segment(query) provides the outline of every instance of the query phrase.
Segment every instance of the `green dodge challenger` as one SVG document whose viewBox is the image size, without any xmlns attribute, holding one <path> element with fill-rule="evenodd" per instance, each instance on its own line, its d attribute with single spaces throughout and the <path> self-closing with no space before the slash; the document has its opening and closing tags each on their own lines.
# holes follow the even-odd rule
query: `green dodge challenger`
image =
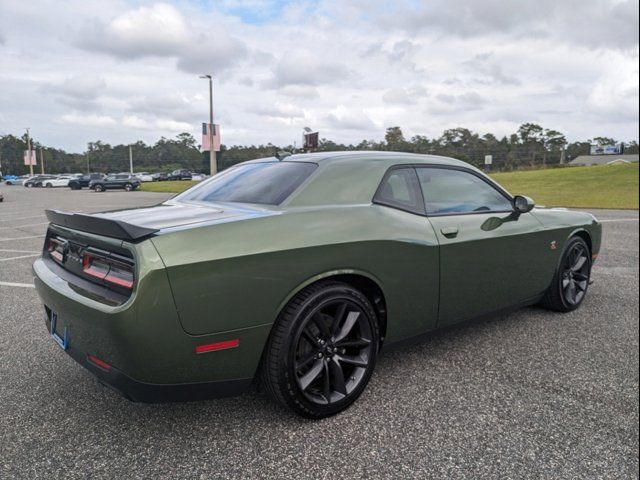
<svg viewBox="0 0 640 480">
<path fill-rule="evenodd" d="M 242 393 L 256 379 L 273 399 L 312 419 L 330 416 L 348 407 L 364 390 L 372 374 L 381 347 L 406 341 L 435 329 L 537 303 L 561 313 L 577 309 L 584 299 L 601 242 L 601 224 L 590 214 L 557 209 L 535 208 L 531 198 L 511 195 L 476 168 L 451 158 L 388 152 L 333 152 L 260 159 L 237 165 L 157 206 L 93 214 L 46 211 L 50 222 L 42 255 L 34 264 L 35 284 L 44 306 L 48 331 L 61 348 L 105 383 L 134 401 L 152 402 L 206 398 Z"/>
</svg>

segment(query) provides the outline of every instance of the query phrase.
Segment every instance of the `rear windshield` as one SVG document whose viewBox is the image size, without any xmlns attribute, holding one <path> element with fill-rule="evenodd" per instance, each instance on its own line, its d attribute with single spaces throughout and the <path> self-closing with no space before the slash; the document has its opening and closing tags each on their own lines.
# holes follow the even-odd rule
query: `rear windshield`
<svg viewBox="0 0 640 480">
<path fill-rule="evenodd" d="M 218 202 L 232 202 L 277 205 L 283 202 L 317 168 L 317 164 L 302 162 L 271 162 L 269 163 L 256 163 L 237 166 L 225 171 L 199 186 L 180 195 L 176 200 L 185 201 Z"/>
</svg>

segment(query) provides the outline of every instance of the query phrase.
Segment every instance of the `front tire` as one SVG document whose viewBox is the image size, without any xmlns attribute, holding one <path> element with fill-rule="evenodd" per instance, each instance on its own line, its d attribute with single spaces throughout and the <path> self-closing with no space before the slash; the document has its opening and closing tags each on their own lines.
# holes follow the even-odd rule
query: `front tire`
<svg viewBox="0 0 640 480">
<path fill-rule="evenodd" d="M 98 186 L 97 184 L 94 188 L 94 190 L 97 192 L 102 192 L 106 189 L 103 186 L 98 184 Z"/>
<path fill-rule="evenodd" d="M 124 185 L 124 190 L 127 192 L 131 192 L 133 189 L 133 185 L 128 183 Z"/>
<path fill-rule="evenodd" d="M 322 281 L 303 290 L 291 300 L 280 315 L 274 326 L 264 354 L 260 370 L 260 379 L 268 394 L 275 400 L 307 418 L 318 419 L 336 414 L 350 406 L 366 388 L 374 369 L 378 351 L 380 334 L 376 314 L 369 300 L 359 291 L 346 284 L 332 281 Z"/>
<path fill-rule="evenodd" d="M 565 248 L 551 284 L 541 302 L 542 307 L 561 312 L 569 312 L 575 310 L 580 306 L 586 295 L 590 280 L 591 268 L 591 252 L 586 242 L 581 237 L 572 237 L 568 242 Z"/>
</svg>

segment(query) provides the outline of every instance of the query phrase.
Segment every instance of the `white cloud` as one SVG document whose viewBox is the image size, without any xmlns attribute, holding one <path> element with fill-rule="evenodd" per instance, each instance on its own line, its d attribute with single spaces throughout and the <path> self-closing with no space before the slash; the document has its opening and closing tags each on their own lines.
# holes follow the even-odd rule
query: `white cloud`
<svg viewBox="0 0 640 480">
<path fill-rule="evenodd" d="M 616 68 L 605 71 L 593 87 L 587 99 L 587 107 L 593 114 L 606 115 L 621 122 L 630 122 L 637 121 L 639 116 L 639 72 L 637 58 L 635 62 L 629 62 L 622 58 L 617 58 Z M 621 70 L 627 72 L 627 68 L 631 75 L 620 75 Z"/>
<path fill-rule="evenodd" d="M 193 125 L 186 122 L 181 122 L 169 119 L 158 119 L 155 123 L 156 127 L 160 130 L 176 133 L 179 133 L 193 130 Z"/>
<path fill-rule="evenodd" d="M 368 115 L 362 109 L 350 109 L 343 105 L 341 105 L 336 108 L 327 116 L 327 120 L 330 126 L 334 129 L 339 129 L 361 131 L 367 131 L 376 126 Z"/>
<path fill-rule="evenodd" d="M 220 24 L 215 28 L 203 28 L 188 19 L 174 6 L 164 3 L 159 3 L 148 7 L 144 6 L 125 12 L 106 22 L 101 19 L 94 19 L 88 22 L 76 42 L 77 46 L 86 50 L 105 53 L 121 59 L 131 60 L 148 56 L 176 58 L 178 68 L 187 72 L 198 73 L 213 71 L 220 72 L 230 67 L 246 54 L 245 44 L 231 35 Z"/>
<path fill-rule="evenodd" d="M 81 152 L 88 141 L 99 139 L 109 143 L 150 142 L 185 130 L 199 137 L 200 123 L 208 119 L 208 84 L 197 76 L 205 72 L 214 74 L 214 116 L 222 126 L 225 144 L 287 144 L 299 139 L 302 127 L 308 125 L 334 141 L 356 143 L 364 138 L 381 139 L 387 126 L 401 125 L 407 138 L 416 134 L 438 137 L 444 129 L 461 126 L 502 135 L 512 133 L 520 123 L 531 121 L 562 130 L 571 141 L 603 134 L 623 139 L 638 138 L 638 0 L 551 1 L 443 0 L 386 2 L 381 0 L 324 0 L 289 3 L 257 0 L 250 6 L 237 0 L 202 1 L 65 0 L 65 8 L 47 0 L 4 0 L 0 20 L 2 68 L 0 74 L 0 132 L 17 133 L 28 124 L 39 142 Z"/>
<path fill-rule="evenodd" d="M 118 123 L 115 119 L 107 115 L 93 115 L 95 114 L 84 115 L 72 113 L 65 114 L 60 117 L 60 121 L 66 124 L 89 127 L 112 127 L 117 125 Z"/>
<path fill-rule="evenodd" d="M 137 129 L 149 129 L 153 128 L 151 124 L 146 120 L 137 116 L 133 115 L 127 115 L 123 117 L 122 124 L 125 128 L 126 127 Z"/>
</svg>

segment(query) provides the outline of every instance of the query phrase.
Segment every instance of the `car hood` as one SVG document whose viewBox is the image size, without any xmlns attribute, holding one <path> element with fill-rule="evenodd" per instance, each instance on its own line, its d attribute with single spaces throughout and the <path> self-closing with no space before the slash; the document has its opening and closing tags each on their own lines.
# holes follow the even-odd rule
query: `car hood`
<svg viewBox="0 0 640 480">
<path fill-rule="evenodd" d="M 256 208 L 249 208 L 241 206 L 219 205 L 212 206 L 177 202 L 175 203 L 166 203 L 151 207 L 130 209 L 98 213 L 92 216 L 109 220 L 114 220 L 141 227 L 160 230 L 178 227 L 191 226 L 203 223 L 215 223 L 267 215 L 268 211 Z"/>
</svg>

